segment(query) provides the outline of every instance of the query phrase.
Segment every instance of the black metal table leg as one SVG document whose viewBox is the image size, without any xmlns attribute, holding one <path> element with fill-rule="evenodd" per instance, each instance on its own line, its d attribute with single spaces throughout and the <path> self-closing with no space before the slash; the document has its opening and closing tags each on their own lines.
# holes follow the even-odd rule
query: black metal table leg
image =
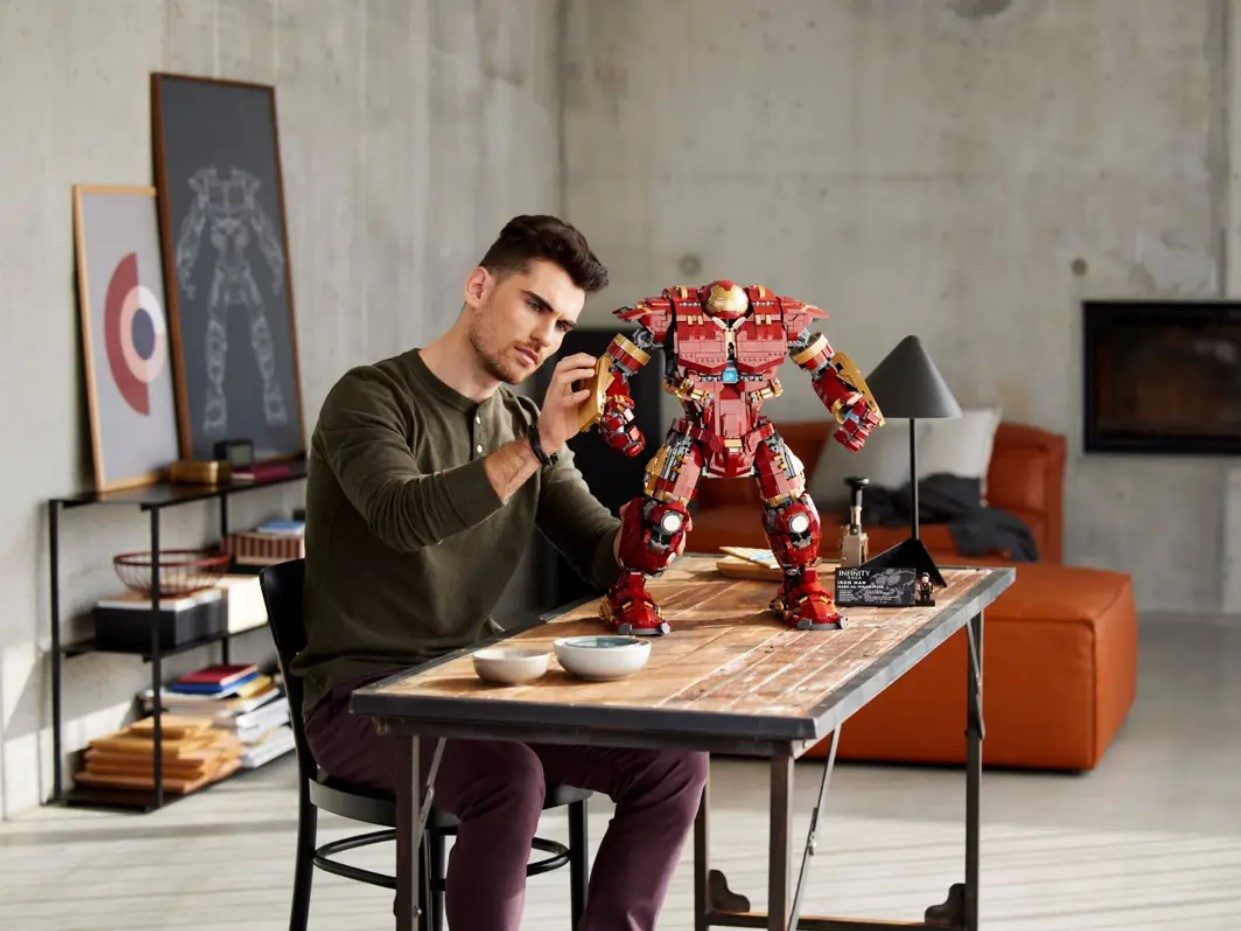
<svg viewBox="0 0 1241 931">
<path fill-rule="evenodd" d="M 787 754 L 772 756 L 770 769 L 769 881 L 767 926 L 770 931 L 787 931 L 790 913 L 789 876 L 791 829 L 791 809 L 793 782 L 793 757 Z"/>
<path fill-rule="evenodd" d="M 63 787 L 62 756 L 61 702 L 62 698 L 60 634 L 59 547 L 59 521 L 60 503 L 54 500 L 49 502 L 48 518 L 49 540 L 51 638 L 52 715 L 53 731 L 53 799 L 61 797 Z"/>
<path fill-rule="evenodd" d="M 711 908 L 711 901 L 708 884 L 709 858 L 709 794 L 710 778 L 708 773 L 708 779 L 704 785 L 699 808 L 696 816 L 694 830 L 694 931 L 706 931 L 710 926 L 708 915 Z"/>
<path fill-rule="evenodd" d="M 159 508 L 152 508 L 150 512 L 150 537 L 152 557 L 151 612 L 153 716 L 153 801 L 156 809 L 163 806 L 162 763 L 162 707 L 160 603 L 161 590 L 160 543 Z"/>
<path fill-rule="evenodd" d="M 966 931 L 977 931 L 979 923 L 979 862 L 981 747 L 984 736 L 983 701 L 983 614 L 979 613 L 971 619 L 966 628 L 968 642 L 967 671 L 967 756 L 965 888 L 964 917 Z"/>
<path fill-rule="evenodd" d="M 418 784 L 419 762 L 419 739 L 408 735 L 398 735 L 396 742 L 397 764 L 397 806 L 396 931 L 415 931 L 420 905 L 420 893 L 417 860 L 420 848 L 420 796 Z"/>
</svg>

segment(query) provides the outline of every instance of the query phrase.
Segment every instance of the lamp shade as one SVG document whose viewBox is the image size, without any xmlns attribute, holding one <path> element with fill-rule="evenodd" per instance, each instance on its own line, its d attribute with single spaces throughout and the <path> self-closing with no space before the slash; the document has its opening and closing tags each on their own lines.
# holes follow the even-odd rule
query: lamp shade
<svg viewBox="0 0 1241 931">
<path fill-rule="evenodd" d="M 884 416 L 898 418 L 952 418 L 961 416 L 962 410 L 935 364 L 926 352 L 917 336 L 911 335 L 906 337 L 881 361 L 867 378 L 867 383 Z"/>
</svg>

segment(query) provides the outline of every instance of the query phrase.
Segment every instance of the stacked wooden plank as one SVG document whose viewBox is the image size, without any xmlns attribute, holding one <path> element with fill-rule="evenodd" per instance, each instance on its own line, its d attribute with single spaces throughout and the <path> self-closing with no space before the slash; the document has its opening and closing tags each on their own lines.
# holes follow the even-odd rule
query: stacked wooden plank
<svg viewBox="0 0 1241 931">
<path fill-rule="evenodd" d="M 162 784 L 165 791 L 180 794 L 192 792 L 233 773 L 240 766 L 241 744 L 235 736 L 214 726 L 211 718 L 195 718 L 165 714 L 162 718 Z M 79 785 L 125 789 L 154 789 L 154 759 L 153 718 L 144 718 L 115 733 L 91 741 L 84 757 L 86 766 L 73 777 Z"/>
</svg>

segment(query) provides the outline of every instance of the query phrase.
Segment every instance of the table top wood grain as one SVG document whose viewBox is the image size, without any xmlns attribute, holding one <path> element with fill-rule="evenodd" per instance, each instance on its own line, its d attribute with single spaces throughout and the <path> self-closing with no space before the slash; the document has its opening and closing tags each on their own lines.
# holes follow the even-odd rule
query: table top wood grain
<svg viewBox="0 0 1241 931">
<path fill-rule="evenodd" d="M 378 717 L 395 730 L 433 735 L 687 747 L 760 753 L 772 743 L 792 743 L 795 756 L 821 739 L 991 603 L 1014 580 L 1013 568 L 943 568 L 947 588 L 937 590 L 935 607 L 844 609 L 849 622 L 842 631 L 796 631 L 787 628 L 767 610 L 777 583 L 724 577 L 715 570 L 715 557 L 686 556 L 649 585 L 672 627 L 672 634 L 652 639 L 652 657 L 643 669 L 624 679 L 601 683 L 580 681 L 563 672 L 553 654 L 547 675 L 525 686 L 494 686 L 477 679 L 468 650 L 358 689 L 351 698 L 353 712 Z M 606 632 L 598 617 L 598 598 L 548 614 L 542 623 L 504 637 L 505 645 L 551 650 L 555 638 Z M 824 585 L 832 586 L 830 568 L 823 572 Z"/>
</svg>

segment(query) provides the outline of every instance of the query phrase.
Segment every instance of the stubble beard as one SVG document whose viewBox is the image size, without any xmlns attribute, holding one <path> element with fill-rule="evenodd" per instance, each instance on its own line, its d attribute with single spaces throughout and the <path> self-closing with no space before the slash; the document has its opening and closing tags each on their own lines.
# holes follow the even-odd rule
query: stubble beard
<svg viewBox="0 0 1241 931">
<path fill-rule="evenodd" d="M 482 331 L 482 324 L 476 320 L 470 327 L 468 333 L 470 344 L 474 351 L 480 364 L 488 375 L 498 381 L 514 386 L 523 380 L 523 375 L 515 372 L 505 364 L 504 358 L 489 347 Z"/>
</svg>

